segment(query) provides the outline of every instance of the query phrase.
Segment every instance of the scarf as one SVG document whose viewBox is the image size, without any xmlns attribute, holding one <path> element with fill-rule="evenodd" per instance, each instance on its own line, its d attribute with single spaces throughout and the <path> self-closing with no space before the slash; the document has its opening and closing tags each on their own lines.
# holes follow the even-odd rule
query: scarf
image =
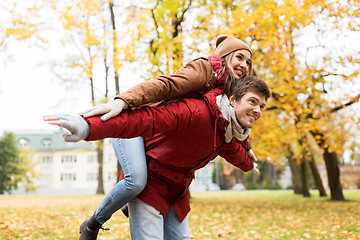
<svg viewBox="0 0 360 240">
<path fill-rule="evenodd" d="M 227 73 L 225 69 L 221 76 L 221 71 L 223 67 L 221 60 L 221 58 L 216 55 L 210 55 L 208 58 L 216 73 L 217 80 L 218 82 L 218 86 L 223 86 L 227 77 Z"/>
<path fill-rule="evenodd" d="M 239 124 L 235 114 L 235 110 L 234 109 L 230 104 L 229 100 L 225 93 L 216 97 L 216 102 L 220 109 L 224 117 L 228 122 L 229 120 L 229 124 L 225 129 L 225 143 L 229 143 L 233 137 L 234 137 L 240 141 L 241 141 L 245 140 L 248 136 L 250 132 L 250 129 L 246 128 L 244 128 Z"/>
</svg>

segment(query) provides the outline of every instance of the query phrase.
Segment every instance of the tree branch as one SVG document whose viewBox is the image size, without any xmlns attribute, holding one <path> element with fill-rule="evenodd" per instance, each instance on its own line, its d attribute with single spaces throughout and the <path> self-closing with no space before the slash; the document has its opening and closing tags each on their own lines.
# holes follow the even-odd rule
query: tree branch
<svg viewBox="0 0 360 240">
<path fill-rule="evenodd" d="M 339 106 L 337 106 L 332 109 L 330 109 L 330 112 L 333 113 L 345 108 L 352 105 L 353 104 L 359 102 L 360 96 L 360 94 L 358 94 L 358 95 L 350 99 L 347 103 L 343 104 L 342 104 Z"/>
</svg>

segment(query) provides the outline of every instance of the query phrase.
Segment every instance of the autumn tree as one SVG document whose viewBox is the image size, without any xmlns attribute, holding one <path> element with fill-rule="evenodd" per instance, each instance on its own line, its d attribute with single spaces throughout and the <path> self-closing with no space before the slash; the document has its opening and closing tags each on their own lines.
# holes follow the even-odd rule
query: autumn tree
<svg viewBox="0 0 360 240">
<path fill-rule="evenodd" d="M 328 55 L 321 56 L 325 65 L 321 66 L 305 57 L 307 49 L 305 40 L 300 41 L 309 26 L 324 23 L 319 20 L 319 16 L 331 19 L 329 12 L 338 9 L 336 1 L 276 1 L 267 0 L 263 1 L 232 3 L 233 7 L 224 8 L 224 12 L 230 12 L 227 22 L 229 22 L 227 32 L 247 41 L 252 47 L 254 54 L 253 58 L 255 73 L 268 82 L 273 92 L 273 97 L 269 104 L 269 109 L 276 110 L 277 112 L 271 122 L 283 121 L 280 125 L 283 129 L 288 128 L 285 132 L 296 142 L 304 137 L 306 133 L 320 125 L 329 125 L 329 120 L 324 113 L 330 111 L 331 103 L 326 99 L 327 93 L 324 89 L 329 81 L 327 76 L 336 74 L 337 69 L 326 61 L 332 57 Z M 353 11 L 345 11 L 345 7 L 339 12 L 342 16 L 355 17 L 357 13 Z M 347 74 L 342 74 L 344 80 L 356 79 L 357 71 Z M 344 53 L 338 62 L 344 64 L 349 62 L 350 56 Z M 321 111 L 316 120 L 318 124 L 314 124 L 310 119 L 311 114 Z M 328 168 L 329 179 L 339 180 L 339 175 L 332 175 Z M 257 146 L 261 149 L 266 143 L 261 139 Z M 280 139 L 274 140 L 279 143 L 278 148 L 282 147 Z M 330 187 L 331 191 L 336 191 L 341 196 L 341 190 L 335 190 Z M 255 128 L 267 129 L 261 125 Z M 335 134 L 326 130 L 325 130 L 326 134 Z M 321 30 L 325 28 L 324 24 L 320 26 Z M 275 131 L 272 127 L 268 132 Z M 352 6 L 348 1 L 346 6 Z M 356 64 L 357 60 L 351 63 Z"/>
<path fill-rule="evenodd" d="M 133 54 L 140 53 L 135 49 L 144 49 L 138 60 L 146 62 L 150 65 L 147 76 L 145 78 L 150 79 L 160 75 L 165 75 L 177 71 L 184 63 L 184 38 L 188 35 L 184 32 L 183 28 L 187 21 L 188 12 L 192 9 L 195 1 L 179 1 L 171 0 L 169 1 L 156 0 L 152 1 L 142 1 L 143 4 L 136 4 L 132 5 L 132 11 L 127 20 L 136 26 L 128 33 L 132 36 L 133 42 L 138 42 L 131 47 Z"/>
<path fill-rule="evenodd" d="M 40 9 L 38 5 L 34 3 L 29 2 L 25 3 L 21 1 L 16 0 L 14 1 L 0 2 L 0 16 L 1 21 L 0 28 L 0 50 L 6 49 L 12 41 L 20 41 L 29 39 L 33 38 L 37 40 L 44 41 L 39 31 L 42 27 L 43 23 L 39 17 L 38 18 Z"/>
<path fill-rule="evenodd" d="M 5 62 L 13 60 L 11 56 L 5 55 L 9 49 L 19 44 L 25 44 L 30 47 L 38 46 L 46 42 L 47 38 L 43 33 L 46 32 L 47 26 L 46 18 L 43 14 L 49 9 L 49 5 L 41 2 L 13 0 L 14 1 L 0 1 L 0 50 L 3 55 L 1 60 Z M 31 154 L 28 150 L 20 151 L 17 146 L 17 142 L 14 134 L 5 132 L 0 141 L 0 186 L 0 193 L 10 192 L 19 188 L 23 188 L 26 192 L 35 190 L 35 185 L 34 181 L 36 177 L 31 160 Z"/>
<path fill-rule="evenodd" d="M 103 73 L 99 80 L 106 87 L 103 99 L 107 100 L 108 94 L 108 70 L 112 60 L 108 61 L 107 48 L 109 42 L 111 31 L 110 33 L 104 29 L 106 22 L 105 16 L 103 11 L 107 2 L 94 0 L 88 1 L 79 0 L 67 2 L 66 6 L 63 12 L 61 12 L 61 18 L 64 28 L 67 32 L 68 39 L 64 43 L 73 44 L 78 51 L 77 51 L 72 55 L 69 67 L 77 70 L 79 74 L 77 76 L 78 80 L 87 80 L 90 86 L 91 100 L 92 104 L 96 105 L 95 86 L 96 76 L 95 72 L 99 71 Z M 98 181 L 97 194 L 104 194 L 103 177 L 103 151 L 104 141 L 100 140 L 95 142 L 98 162 Z"/>
<path fill-rule="evenodd" d="M 5 132 L 0 139 L 0 194 L 9 193 L 13 190 L 17 189 L 25 173 L 24 169 L 21 166 L 20 151 L 19 151 L 15 135 L 12 133 Z"/>
<path fill-rule="evenodd" d="M 91 100 L 94 105 L 100 100 L 107 101 L 109 88 L 108 79 L 115 79 L 115 89 L 118 94 L 120 77 L 119 72 L 123 62 L 137 62 L 140 67 L 150 70 L 144 79 L 149 79 L 161 74 L 168 74 L 176 71 L 187 61 L 204 54 L 209 54 L 214 44 L 208 44 L 209 40 L 213 40 L 217 35 L 227 33 L 244 40 L 253 48 L 254 72 L 269 84 L 273 92 L 273 97 L 268 104 L 268 110 L 251 134 L 258 157 L 279 165 L 283 164 L 285 155 L 300 161 L 307 156 L 304 141 L 311 132 L 324 153 L 324 161 L 335 167 L 335 173 L 328 167 L 329 179 L 335 180 L 330 185 L 339 184 L 339 177 L 336 173 L 337 162 L 333 160 L 332 154 L 341 154 L 341 149 L 335 139 L 341 139 L 341 143 L 347 138 L 338 138 L 339 131 L 332 126 L 334 113 L 358 101 L 359 96 L 353 93 L 339 97 L 329 97 L 334 91 L 334 82 L 354 82 L 357 76 L 359 59 L 349 51 L 345 51 L 334 58 L 328 51 L 334 46 L 328 46 L 322 37 L 330 22 L 332 28 L 353 32 L 359 29 L 358 4 L 351 1 L 300 1 L 296 0 L 278 1 L 269 0 L 249 1 L 212 0 L 206 1 L 165 1 L 159 0 L 145 1 L 124 1 L 79 0 L 62 2 L 59 7 L 62 11 L 62 21 L 75 50 L 69 66 L 77 71 L 76 78 L 88 81 L 91 88 Z M 106 89 L 96 96 L 96 87 L 101 83 Z M 333 194 L 341 197 L 341 189 L 330 187 Z M 341 19 L 353 19 L 345 24 Z M 309 36 L 309 31 L 312 37 L 310 42 L 305 36 Z M 354 123 L 354 119 L 348 118 L 348 123 Z M 121 20 L 125 20 L 119 30 Z"/>
</svg>

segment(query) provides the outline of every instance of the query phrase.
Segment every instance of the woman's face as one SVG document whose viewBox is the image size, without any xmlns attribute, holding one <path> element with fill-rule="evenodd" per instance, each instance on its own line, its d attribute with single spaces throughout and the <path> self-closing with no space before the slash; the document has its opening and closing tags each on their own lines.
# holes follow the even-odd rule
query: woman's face
<svg viewBox="0 0 360 240">
<path fill-rule="evenodd" d="M 233 56 L 230 60 L 229 67 L 231 67 L 237 79 L 240 78 L 244 77 L 248 74 L 251 62 L 251 55 L 249 51 L 245 50 L 238 50 L 234 52 Z"/>
</svg>

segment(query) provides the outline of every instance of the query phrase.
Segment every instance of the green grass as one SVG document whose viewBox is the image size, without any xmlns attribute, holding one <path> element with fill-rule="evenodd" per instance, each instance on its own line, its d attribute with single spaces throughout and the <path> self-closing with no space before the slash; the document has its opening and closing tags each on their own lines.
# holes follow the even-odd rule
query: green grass
<svg viewBox="0 0 360 240">
<path fill-rule="evenodd" d="M 242 192 L 222 192 L 218 196 L 217 193 L 193 194 L 192 207 L 190 222 L 194 239 L 309 239 L 359 239 L 360 233 L 360 192 L 345 192 L 346 202 L 337 202 L 329 201 L 329 198 L 324 198 L 316 197 L 317 193 L 313 192 L 311 198 L 304 198 L 301 196 L 295 195 L 290 191 L 246 191 Z"/>
<path fill-rule="evenodd" d="M 343 202 L 330 201 L 329 197 L 320 199 L 317 192 L 312 192 L 312 198 L 304 198 L 289 191 L 244 191 L 234 192 L 223 191 L 217 192 L 193 193 L 191 201 L 190 224 L 193 239 L 349 239 L 360 240 L 360 191 L 343 191 L 347 201 Z M 78 227 L 87 217 L 91 216 L 96 208 L 103 198 L 103 195 L 95 195 L 91 196 L 0 196 L 0 239 L 78 239 Z M 99 239 L 130 239 L 129 234 L 128 220 L 120 213 L 116 213 L 105 225 L 111 231 L 100 231 Z"/>
</svg>

